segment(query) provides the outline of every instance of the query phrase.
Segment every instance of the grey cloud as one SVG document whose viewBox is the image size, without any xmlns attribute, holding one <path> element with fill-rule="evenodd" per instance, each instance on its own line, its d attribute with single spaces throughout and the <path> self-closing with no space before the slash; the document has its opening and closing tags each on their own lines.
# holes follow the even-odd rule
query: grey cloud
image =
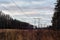
<svg viewBox="0 0 60 40">
<path fill-rule="evenodd" d="M 43 0 L 17 0 L 20 1 L 27 1 L 25 2 L 29 1 L 27 2 L 32 1 L 45 1 Z"/>
<path fill-rule="evenodd" d="M 9 4 L 11 2 L 7 1 L 0 1 L 0 4 Z"/>
<path fill-rule="evenodd" d="M 47 23 L 51 24 L 51 20 L 52 18 L 48 16 L 52 16 L 48 14 L 49 15 L 44 14 L 40 13 L 42 14 L 28 14 L 27 13 L 28 17 L 40 17 L 42 19 L 40 21 L 42 22 L 40 23 L 47 24 Z M 18 18 L 19 21 L 22 17 L 24 20 L 24 16 L 25 17 L 27 16 L 21 15 L 14 15 L 15 18 Z M 25 20 L 27 21 L 29 20 L 26 20 L 27 19 L 29 18 L 27 18 Z M 33 20 L 32 18 L 31 20 Z"/>
<path fill-rule="evenodd" d="M 5 8 L 12 10 L 20 10 L 20 8 L 24 10 L 25 11 L 37 10 L 39 11 L 42 10 L 53 10 L 55 8 L 49 7 L 41 7 L 43 6 L 39 7 L 40 6 L 36 7 L 37 6 L 33 7 L 35 6 L 29 7 L 25 6 L 27 7 L 22 7 L 12 6 L 8 6 Z"/>
<path fill-rule="evenodd" d="M 40 17 L 48 19 L 52 17 L 52 14 L 44 14 L 41 13 L 37 14 L 25 14 L 29 16 L 27 17 Z M 14 16 L 19 17 L 23 16 L 24 18 L 24 15 L 16 15 Z"/>
<path fill-rule="evenodd" d="M 38 5 L 35 5 L 36 4 L 32 5 L 31 4 L 27 6 L 21 6 L 21 7 L 24 11 L 30 11 L 31 8 L 32 10 L 44 10 L 44 9 L 51 10 L 54 8 L 50 6 L 46 7 L 38 4 Z M 11 10 L 21 10 L 19 9 L 20 7 L 18 8 L 16 6 L 7 6 L 6 8 Z M 8 4 L 10 2 L 6 1 L 6 2 L 3 1 L 3 2 L 0 3 L 7 3 Z M 43 0 L 31 0 L 31 1 L 43 1 Z M 25 0 L 25 1 L 29 1 L 29 0 Z M 22 0 L 23 2 L 24 0 Z M 20 0 L 21 1 L 21 0 Z"/>
</svg>

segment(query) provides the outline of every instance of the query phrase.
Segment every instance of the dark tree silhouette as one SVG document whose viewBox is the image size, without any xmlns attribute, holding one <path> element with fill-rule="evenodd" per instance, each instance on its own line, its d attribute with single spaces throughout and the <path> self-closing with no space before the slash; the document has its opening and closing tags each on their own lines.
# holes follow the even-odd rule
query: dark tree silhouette
<svg viewBox="0 0 60 40">
<path fill-rule="evenodd" d="M 55 7 L 55 12 L 52 19 L 54 19 L 52 21 L 52 25 L 53 27 L 52 28 L 56 29 L 60 29 L 60 0 L 57 0 L 57 5 Z"/>
<path fill-rule="evenodd" d="M 9 15 L 5 15 L 4 12 L 3 14 L 1 10 L 0 13 L 0 28 L 6 29 L 4 28 L 13 29 L 32 29 L 33 27 L 34 26 L 28 23 L 19 21 L 10 17 Z"/>
</svg>

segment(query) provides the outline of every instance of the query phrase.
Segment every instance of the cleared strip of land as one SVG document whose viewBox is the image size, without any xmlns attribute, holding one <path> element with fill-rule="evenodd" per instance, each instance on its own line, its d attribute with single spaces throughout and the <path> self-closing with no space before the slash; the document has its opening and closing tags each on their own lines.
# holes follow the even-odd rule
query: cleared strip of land
<svg viewBox="0 0 60 40">
<path fill-rule="evenodd" d="M 60 31 L 57 31 L 45 29 L 35 29 L 37 30 L 31 29 L 27 30 L 19 29 L 0 29 L 0 40 L 60 40 Z"/>
</svg>

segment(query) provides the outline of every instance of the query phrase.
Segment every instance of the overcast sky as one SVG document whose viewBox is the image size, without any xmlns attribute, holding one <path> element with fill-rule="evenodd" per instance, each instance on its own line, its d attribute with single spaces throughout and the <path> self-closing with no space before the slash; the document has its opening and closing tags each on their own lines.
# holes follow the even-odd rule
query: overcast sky
<svg viewBox="0 0 60 40">
<path fill-rule="evenodd" d="M 29 17 L 39 17 L 41 18 L 40 22 L 41 20 L 41 24 L 51 25 L 51 21 L 53 13 L 54 13 L 54 9 L 55 5 L 54 3 L 56 3 L 56 0 L 0 0 L 0 10 L 2 10 L 5 14 L 9 14 L 11 16 L 15 19 L 22 20 L 20 21 L 25 21 L 29 23 L 34 24 L 34 19 L 32 18 Z M 28 17 L 29 18 L 26 18 L 24 17 Z M 33 20 L 33 21 L 32 22 L 32 20 Z"/>
</svg>

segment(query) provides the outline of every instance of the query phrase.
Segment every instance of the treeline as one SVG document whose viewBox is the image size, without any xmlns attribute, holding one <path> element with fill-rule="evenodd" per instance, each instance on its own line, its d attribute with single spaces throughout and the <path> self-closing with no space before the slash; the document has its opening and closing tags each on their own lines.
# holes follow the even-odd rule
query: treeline
<svg viewBox="0 0 60 40">
<path fill-rule="evenodd" d="M 6 29 L 33 29 L 33 25 L 30 24 L 25 22 L 22 22 L 12 18 L 8 15 L 6 15 L 1 12 L 0 13 L 0 28 L 4 29 L 8 28 Z"/>
<path fill-rule="evenodd" d="M 52 26 L 49 26 L 49 29 L 59 30 L 60 28 L 60 0 L 57 0 L 57 2 L 55 6 L 55 10 L 54 14 L 52 18 Z"/>
<path fill-rule="evenodd" d="M 52 19 L 52 25 L 53 27 L 52 28 L 56 29 L 60 29 L 60 0 L 57 0 L 57 5 L 55 7 L 55 12 Z"/>
</svg>

